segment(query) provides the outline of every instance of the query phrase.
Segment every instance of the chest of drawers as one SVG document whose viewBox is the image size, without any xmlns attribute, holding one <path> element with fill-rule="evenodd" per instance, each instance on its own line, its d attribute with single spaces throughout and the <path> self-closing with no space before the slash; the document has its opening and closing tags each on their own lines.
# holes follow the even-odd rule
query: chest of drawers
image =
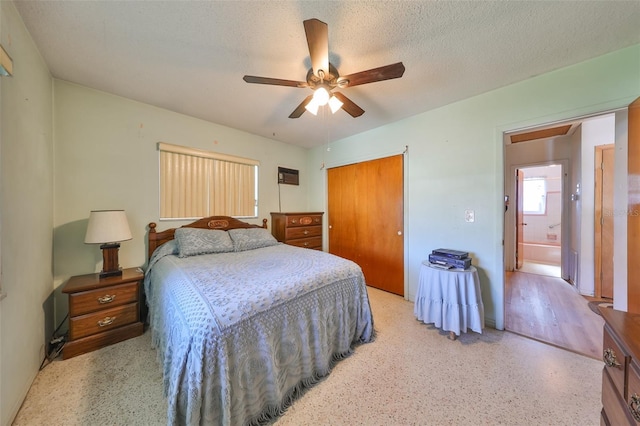
<svg viewBox="0 0 640 426">
<path fill-rule="evenodd" d="M 604 363 L 602 385 L 602 400 L 601 425 L 640 425 L 640 315 L 627 313 L 607 308 L 601 308 L 600 312 L 605 320 L 603 344 L 603 359 Z"/>
<path fill-rule="evenodd" d="M 322 250 L 322 235 L 323 231 L 322 222 L 323 212 L 313 212 L 277 213 L 271 212 L 272 221 L 271 226 L 273 236 L 279 241 L 287 244 L 310 249 Z"/>
<path fill-rule="evenodd" d="M 122 275 L 109 277 L 101 279 L 97 273 L 71 277 L 61 292 L 68 294 L 69 302 L 69 331 L 68 340 L 63 349 L 63 358 L 68 358 L 137 336 L 142 334 L 144 325 L 141 319 L 141 300 L 142 282 L 144 275 L 135 268 L 123 269 Z"/>
</svg>

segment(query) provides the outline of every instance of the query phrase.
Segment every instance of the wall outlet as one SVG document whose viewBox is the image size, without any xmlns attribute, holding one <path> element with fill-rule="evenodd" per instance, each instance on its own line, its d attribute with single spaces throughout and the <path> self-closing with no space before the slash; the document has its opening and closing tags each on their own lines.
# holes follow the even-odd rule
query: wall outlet
<svg viewBox="0 0 640 426">
<path fill-rule="evenodd" d="M 474 210 L 465 210 L 465 222 L 466 222 L 470 223 L 475 221 L 475 215 Z"/>
</svg>

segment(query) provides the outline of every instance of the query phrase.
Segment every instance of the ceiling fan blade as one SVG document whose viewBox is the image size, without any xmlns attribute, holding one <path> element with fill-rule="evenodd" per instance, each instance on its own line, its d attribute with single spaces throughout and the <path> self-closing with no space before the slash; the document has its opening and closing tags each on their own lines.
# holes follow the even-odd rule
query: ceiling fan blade
<svg viewBox="0 0 640 426">
<path fill-rule="evenodd" d="M 328 34 L 328 25 L 325 23 L 317 19 L 311 19 L 303 21 L 304 26 L 309 50 L 312 67 L 314 73 L 317 77 L 322 78 L 319 74 L 320 69 L 326 76 L 329 72 Z"/>
<path fill-rule="evenodd" d="M 305 110 L 306 105 L 310 102 L 313 97 L 313 95 L 309 95 L 303 100 L 289 116 L 289 118 L 298 118 L 304 113 L 306 109 Z"/>
<path fill-rule="evenodd" d="M 352 87 L 358 85 L 391 79 L 399 78 L 403 75 L 405 68 L 401 61 L 397 63 L 359 72 L 344 76 L 341 76 L 338 80 L 338 85 L 341 87 Z M 341 81 L 349 80 L 347 84 L 341 84 Z"/>
<path fill-rule="evenodd" d="M 333 95 L 340 100 L 343 104 L 341 108 L 353 117 L 355 118 L 361 116 L 365 111 L 352 101 L 340 92 L 333 92 Z"/>
<path fill-rule="evenodd" d="M 270 78 L 254 76 L 245 75 L 243 78 L 244 81 L 248 83 L 252 83 L 272 85 L 285 86 L 303 88 L 309 87 L 307 82 L 289 80 Z"/>
</svg>

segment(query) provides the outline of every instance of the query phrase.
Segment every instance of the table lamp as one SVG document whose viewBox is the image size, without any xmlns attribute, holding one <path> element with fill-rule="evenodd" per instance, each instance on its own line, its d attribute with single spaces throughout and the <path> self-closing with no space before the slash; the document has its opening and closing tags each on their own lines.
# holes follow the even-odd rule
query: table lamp
<svg viewBox="0 0 640 426">
<path fill-rule="evenodd" d="M 100 278 L 121 275 L 123 274 L 118 262 L 118 251 L 120 246 L 119 242 L 132 239 L 132 235 L 127 220 L 124 210 L 96 210 L 90 212 L 90 215 L 85 240 L 85 244 L 99 244 L 103 254 L 103 268 L 100 274 Z"/>
</svg>

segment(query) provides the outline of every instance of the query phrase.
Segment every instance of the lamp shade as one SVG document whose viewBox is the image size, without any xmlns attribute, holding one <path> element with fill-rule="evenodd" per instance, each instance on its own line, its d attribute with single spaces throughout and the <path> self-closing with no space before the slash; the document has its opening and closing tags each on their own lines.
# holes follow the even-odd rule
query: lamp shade
<svg viewBox="0 0 640 426">
<path fill-rule="evenodd" d="M 89 222 L 84 242 L 88 244 L 96 244 L 113 243 L 132 239 L 132 235 L 130 230 L 124 210 L 98 210 L 90 212 Z"/>
</svg>

